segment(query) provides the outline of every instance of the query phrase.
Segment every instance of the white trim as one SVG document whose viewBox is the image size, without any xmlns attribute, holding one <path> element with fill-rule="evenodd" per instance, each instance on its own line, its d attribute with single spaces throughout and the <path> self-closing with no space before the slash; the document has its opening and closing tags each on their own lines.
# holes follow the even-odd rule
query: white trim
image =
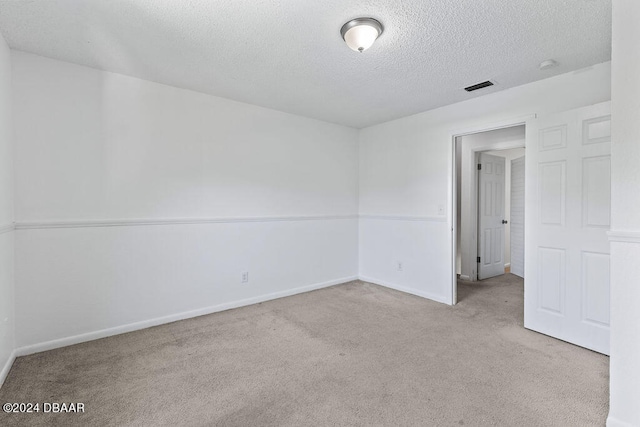
<svg viewBox="0 0 640 427">
<path fill-rule="evenodd" d="M 3 385 L 5 380 L 8 375 L 15 360 L 17 355 L 15 350 L 13 350 L 5 364 L 0 372 L 0 388 Z"/>
<path fill-rule="evenodd" d="M 478 124 L 474 126 L 469 126 L 464 128 L 454 129 L 450 129 L 449 133 L 452 135 L 454 142 L 456 137 L 464 136 L 484 132 L 517 126 L 526 124 L 530 120 L 537 118 L 537 114 L 528 114 L 525 115 L 487 124 Z"/>
<path fill-rule="evenodd" d="M 364 276 L 359 276 L 359 280 L 361 281 L 370 283 L 385 287 L 406 293 L 418 296 L 444 304 L 451 305 L 449 300 L 448 302 L 444 297 L 427 292 L 422 291 L 394 284 L 384 281 Z"/>
<path fill-rule="evenodd" d="M 0 225 L 0 235 L 6 233 L 13 231 L 14 231 L 15 227 L 13 223 L 10 224 Z"/>
<path fill-rule="evenodd" d="M 609 415 L 606 421 L 606 426 L 609 427 L 636 427 L 635 425 L 621 421 L 616 418 Z"/>
<path fill-rule="evenodd" d="M 633 243 L 640 243 L 640 231 L 627 231 L 618 230 L 614 231 L 610 231 L 607 233 L 610 242 Z"/>
<path fill-rule="evenodd" d="M 398 221 L 433 222 L 447 222 L 447 216 L 418 216 L 362 214 L 364 215 L 335 215 L 301 216 L 263 217 L 239 217 L 217 218 L 184 218 L 162 219 L 114 219 L 92 220 L 54 221 L 31 221 L 19 222 L 6 228 L 12 230 L 46 229 L 57 228 L 81 228 L 104 227 L 141 226 L 166 225 L 184 225 L 230 223 L 265 222 L 286 222 L 364 219 Z"/>
<path fill-rule="evenodd" d="M 15 356 L 22 356 L 76 344 L 125 333 L 143 329 L 164 324 L 232 309 L 290 296 L 357 280 L 358 276 L 350 276 L 329 281 L 300 287 L 259 296 L 203 308 L 137 322 L 100 330 L 62 338 L 44 342 L 20 347 L 15 350 Z"/>
<path fill-rule="evenodd" d="M 448 217 L 444 216 L 414 216 L 392 215 L 380 215 L 366 214 L 362 214 L 358 216 L 361 219 L 382 220 L 397 221 L 406 221 L 429 222 L 446 222 Z"/>
<path fill-rule="evenodd" d="M 265 222 L 319 221 L 326 220 L 338 220 L 357 219 L 358 215 L 320 215 L 316 216 L 289 216 L 267 217 L 238 217 L 216 218 L 183 218 L 161 219 L 114 219 L 92 220 L 54 221 L 32 221 L 18 222 L 14 225 L 16 230 L 34 229 L 67 228 L 104 227 L 139 226 L 166 225 L 182 225 L 205 224 L 228 223 Z"/>
</svg>

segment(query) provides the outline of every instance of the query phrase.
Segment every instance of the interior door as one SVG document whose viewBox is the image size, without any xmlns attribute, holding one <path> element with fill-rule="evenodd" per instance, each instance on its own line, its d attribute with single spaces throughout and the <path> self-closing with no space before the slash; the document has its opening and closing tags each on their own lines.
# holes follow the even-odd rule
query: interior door
<svg viewBox="0 0 640 427">
<path fill-rule="evenodd" d="M 524 156 L 511 161 L 511 195 L 510 199 L 511 203 L 510 208 L 510 272 L 515 275 L 524 278 L 525 248 L 525 185 L 525 158 Z"/>
<path fill-rule="evenodd" d="M 609 246 L 606 234 L 610 226 L 610 102 L 542 117 L 527 123 L 525 247 L 525 327 L 605 354 L 609 354 Z"/>
<path fill-rule="evenodd" d="M 478 279 L 480 280 L 504 274 L 504 221 L 505 171 L 505 159 L 480 152 L 479 159 L 480 168 L 478 182 L 478 232 L 479 236 L 478 243 Z"/>
</svg>

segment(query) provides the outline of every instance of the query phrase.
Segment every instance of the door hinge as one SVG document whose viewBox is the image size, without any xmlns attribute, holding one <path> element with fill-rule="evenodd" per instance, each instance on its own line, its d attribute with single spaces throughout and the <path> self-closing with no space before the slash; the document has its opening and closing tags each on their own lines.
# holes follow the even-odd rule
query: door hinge
<svg viewBox="0 0 640 427">
<path fill-rule="evenodd" d="M 481 257 L 477 257 L 477 263 L 480 263 L 481 261 Z"/>
<path fill-rule="evenodd" d="M 482 165 L 480 164 L 477 165 L 477 170 L 481 170 L 482 169 Z"/>
</svg>

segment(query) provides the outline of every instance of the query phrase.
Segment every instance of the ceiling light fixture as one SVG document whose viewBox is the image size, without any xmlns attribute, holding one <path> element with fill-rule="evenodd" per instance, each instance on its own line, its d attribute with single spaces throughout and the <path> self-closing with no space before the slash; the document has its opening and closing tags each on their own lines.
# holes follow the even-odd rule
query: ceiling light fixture
<svg viewBox="0 0 640 427">
<path fill-rule="evenodd" d="M 545 70 L 553 68 L 557 66 L 558 66 L 558 64 L 555 60 L 551 59 L 549 59 L 544 61 L 539 64 L 539 69 L 541 70 Z"/>
<path fill-rule="evenodd" d="M 380 22 L 372 18 L 357 18 L 345 23 L 340 30 L 342 37 L 348 46 L 355 51 L 362 52 L 370 47 L 383 32 L 383 27 Z"/>
</svg>

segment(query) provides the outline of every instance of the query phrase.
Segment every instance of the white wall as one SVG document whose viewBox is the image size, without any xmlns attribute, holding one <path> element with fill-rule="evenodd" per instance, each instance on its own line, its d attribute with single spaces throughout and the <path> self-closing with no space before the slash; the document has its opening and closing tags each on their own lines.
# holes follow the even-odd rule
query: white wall
<svg viewBox="0 0 640 427">
<path fill-rule="evenodd" d="M 357 278 L 358 143 L 357 130 L 14 51 L 12 55 L 15 99 L 16 237 L 16 314 L 18 346 L 34 351 L 100 336 Z M 241 284 L 241 272 L 249 271 L 249 283 Z"/>
<path fill-rule="evenodd" d="M 360 213 L 367 215 L 360 220 L 360 275 L 372 281 L 402 288 L 416 294 L 430 295 L 433 299 L 450 303 L 452 299 L 453 265 L 451 230 L 456 217 L 450 213 L 452 204 L 453 136 L 522 122 L 524 117 L 534 114 L 561 111 L 610 100 L 610 63 L 604 63 L 582 70 L 558 76 L 361 130 L 360 137 Z M 412 254 L 410 259 L 403 264 L 403 271 L 397 271 L 394 259 L 406 256 Z"/>
<path fill-rule="evenodd" d="M 15 345 L 14 329 L 14 243 L 13 220 L 13 179 L 12 156 L 11 77 L 10 50 L 0 34 L 0 384 L 1 386 L 13 361 L 13 353 Z"/>
<path fill-rule="evenodd" d="M 468 280 L 477 280 L 477 274 L 477 211 L 477 167 L 478 161 L 477 156 L 480 151 L 518 146 L 523 147 L 525 143 L 525 129 L 523 125 L 489 131 L 462 136 L 457 138 L 460 157 L 457 169 L 457 180 L 460 184 L 460 206 L 457 213 L 460 217 L 457 237 L 459 241 L 458 249 L 460 253 L 460 270 L 461 278 Z M 505 167 L 505 191 L 510 190 L 508 175 L 511 165 Z M 505 212 L 507 221 L 510 197 L 505 199 Z M 505 251 L 505 263 L 509 262 L 507 256 L 509 240 L 506 240 Z M 502 150 L 488 153 L 505 157 Z M 508 223 L 505 227 L 505 236 L 508 232 Z"/>
<path fill-rule="evenodd" d="M 640 287 L 637 282 L 640 275 L 640 191 L 640 86 L 640 51 L 637 44 L 640 39 L 640 3 L 635 0 L 613 0 L 612 66 L 612 229 L 611 236 L 611 348 L 610 371 L 610 413 L 607 423 L 609 427 L 640 426 L 640 337 L 638 332 L 640 328 Z"/>
</svg>

